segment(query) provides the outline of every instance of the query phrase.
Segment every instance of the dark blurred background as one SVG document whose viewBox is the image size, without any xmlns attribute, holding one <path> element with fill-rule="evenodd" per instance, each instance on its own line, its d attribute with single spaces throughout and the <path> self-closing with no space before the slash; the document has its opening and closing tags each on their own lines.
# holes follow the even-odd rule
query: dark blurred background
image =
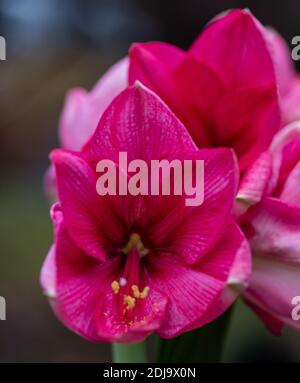
<svg viewBox="0 0 300 383">
<path fill-rule="evenodd" d="M 48 165 L 48 152 L 57 145 L 57 124 L 66 91 L 71 87 L 78 85 L 90 89 L 103 72 L 116 60 L 124 56 L 133 41 L 162 40 L 187 48 L 208 21 L 219 12 L 236 7 L 248 7 L 263 24 L 272 25 L 290 42 L 293 35 L 300 35 L 300 0 L 272 1 L 254 0 L 250 1 L 150 0 L 103 0 L 99 1 L 69 0 L 0 0 L 0 35 L 5 37 L 7 45 L 7 60 L 0 62 L 0 222 L 0 296 L 5 296 L 7 303 L 7 321 L 0 321 L 0 362 L 102 362 L 111 360 L 110 346 L 102 344 L 91 344 L 68 331 L 55 319 L 39 286 L 39 271 L 52 239 L 52 230 L 49 218 L 49 205 L 44 195 L 42 181 L 44 172 Z M 229 334 L 224 361 L 300 361 L 300 335 L 288 329 L 281 338 L 271 336 L 250 311 L 238 302 Z"/>
</svg>

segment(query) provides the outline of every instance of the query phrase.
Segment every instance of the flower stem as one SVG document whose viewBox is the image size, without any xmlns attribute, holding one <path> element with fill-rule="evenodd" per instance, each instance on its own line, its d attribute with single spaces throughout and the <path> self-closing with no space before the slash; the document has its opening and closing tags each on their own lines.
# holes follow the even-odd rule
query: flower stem
<svg viewBox="0 0 300 383">
<path fill-rule="evenodd" d="M 201 328 L 184 334 L 170 340 L 161 340 L 159 362 L 199 362 L 220 362 L 222 355 L 224 344 L 232 310 L 232 307 L 220 317 L 211 323 Z"/>
<path fill-rule="evenodd" d="M 147 362 L 146 341 L 142 342 L 133 344 L 120 344 L 116 343 L 112 344 L 112 350 L 113 362 L 116 363 L 142 363 Z"/>
</svg>

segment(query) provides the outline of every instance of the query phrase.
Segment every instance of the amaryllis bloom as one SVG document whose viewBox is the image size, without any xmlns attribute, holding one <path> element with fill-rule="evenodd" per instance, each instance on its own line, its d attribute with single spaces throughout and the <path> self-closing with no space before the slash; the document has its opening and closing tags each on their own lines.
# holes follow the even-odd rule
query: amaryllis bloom
<svg viewBox="0 0 300 383">
<path fill-rule="evenodd" d="M 300 119 L 300 77 L 295 69 L 289 47 L 283 38 L 274 30 L 268 29 L 266 34 L 267 38 L 270 43 L 270 50 L 275 65 L 275 69 L 277 77 L 279 91 L 281 112 L 282 112 L 282 120 L 284 125 Z"/>
<path fill-rule="evenodd" d="M 300 122 L 295 122 L 280 131 L 275 137 L 268 151 L 262 154 L 248 171 L 242 181 L 238 195 L 239 213 L 243 212 L 241 219 L 241 224 L 250 242 L 253 258 L 253 269 L 248 288 L 245 292 L 245 298 L 248 303 L 261 318 L 272 332 L 279 334 L 284 324 L 300 329 L 299 321 L 294 321 L 291 314 L 294 307 L 292 301 L 295 296 L 299 296 L 300 286 L 300 198 L 299 190 L 300 180 Z"/>
<path fill-rule="evenodd" d="M 246 169 L 259 154 L 268 148 L 274 134 L 280 128 L 280 118 L 275 71 L 265 30 L 248 10 L 235 10 L 219 16 L 209 23 L 187 52 L 166 43 L 154 42 L 133 45 L 130 51 L 129 83 L 139 80 L 161 97 L 186 126 L 198 147 L 233 147 L 238 157 L 241 171 Z"/>
<path fill-rule="evenodd" d="M 62 148 L 70 150 L 80 150 L 88 140 L 95 130 L 102 114 L 115 96 L 127 87 L 128 83 L 128 58 L 126 57 L 111 66 L 107 71 L 97 82 L 89 93 L 84 88 L 78 87 L 69 90 L 66 97 L 59 124 L 59 141 Z M 56 190 L 55 173 L 53 167 L 49 167 L 45 179 L 45 186 L 47 194 L 51 197 L 56 196 Z"/>
<path fill-rule="evenodd" d="M 96 341 L 131 342 L 141 340 L 153 331 L 164 338 L 170 338 L 208 323 L 222 313 L 234 299 L 235 293 L 229 290 L 227 285 L 244 283 L 250 274 L 250 255 L 247 241 L 238 226 L 233 222 L 231 213 L 238 182 L 238 171 L 234 154 L 230 149 L 199 150 L 183 125 L 158 97 L 140 85 L 136 84 L 122 92 L 105 111 L 93 136 L 81 151 L 54 150 L 50 156 L 56 171 L 59 200 L 51 210 L 55 228 L 55 242 L 43 266 L 41 280 L 45 293 L 52 297 L 54 311 L 67 327 L 84 337 Z M 96 164 L 103 159 L 108 159 L 117 164 L 119 152 L 127 152 L 128 160 L 141 159 L 148 163 L 153 159 L 178 159 L 195 158 L 204 160 L 204 204 L 195 207 L 185 206 L 185 196 L 117 195 L 99 196 L 96 192 Z"/>
</svg>

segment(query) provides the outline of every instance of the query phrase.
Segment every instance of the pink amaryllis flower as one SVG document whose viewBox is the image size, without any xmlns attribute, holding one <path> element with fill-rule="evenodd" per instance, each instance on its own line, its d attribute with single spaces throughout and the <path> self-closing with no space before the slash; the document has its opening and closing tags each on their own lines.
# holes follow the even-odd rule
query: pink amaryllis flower
<svg viewBox="0 0 300 383">
<path fill-rule="evenodd" d="M 300 196 L 299 192 L 300 178 L 300 122 L 295 122 L 280 131 L 275 137 L 268 151 L 262 154 L 248 171 L 241 183 L 239 192 L 237 196 L 237 212 L 241 215 L 241 225 L 249 240 L 253 256 L 253 269 L 248 288 L 245 292 L 245 299 L 265 323 L 270 330 L 279 335 L 284 324 L 300 329 L 299 321 L 294 321 L 291 314 L 294 307 L 292 300 L 295 296 L 299 296 L 300 288 Z"/>
<path fill-rule="evenodd" d="M 244 235 L 232 219 L 231 212 L 238 181 L 238 171 L 234 154 L 230 149 L 198 150 L 184 126 L 157 96 L 138 84 L 125 90 L 115 99 L 104 113 L 93 136 L 81 151 L 54 150 L 50 155 L 56 171 L 59 200 L 51 210 L 55 228 L 55 242 L 43 266 L 41 280 L 45 293 L 52 297 L 54 311 L 67 327 L 90 340 L 101 341 L 131 342 L 141 340 L 153 331 L 165 338 L 170 338 L 203 325 L 220 315 L 232 301 L 236 293 L 228 289 L 228 284 L 240 284 L 248 278 L 250 271 L 250 254 Z M 204 203 L 196 207 L 185 207 L 185 196 L 109 195 L 100 197 L 96 192 L 96 164 L 103 159 L 110 159 L 116 163 L 120 151 L 128 153 L 128 160 L 141 159 L 148 163 L 153 159 L 175 159 L 196 158 L 205 160 Z"/>
<path fill-rule="evenodd" d="M 266 36 L 265 30 L 248 10 L 234 10 L 212 20 L 188 50 L 187 52 L 166 43 L 154 42 L 133 45 L 130 51 L 129 83 L 139 80 L 161 97 L 183 122 L 199 147 L 216 147 L 221 146 L 234 148 L 239 160 L 240 170 L 246 169 L 257 156 L 268 147 L 274 134 L 280 128 L 280 118 L 275 71 Z"/>
<path fill-rule="evenodd" d="M 72 89 L 68 91 L 65 101 L 59 124 L 59 141 L 62 148 L 70 150 L 80 150 L 94 132 L 101 116 L 104 111 L 116 95 L 128 86 L 128 66 L 129 64 L 127 56 L 109 68 L 105 74 L 97 82 L 89 93 L 84 88 L 78 87 Z M 56 197 L 56 186 L 54 169 L 51 165 L 46 174 L 45 181 L 45 188 L 47 193 L 52 199 Z"/>
</svg>

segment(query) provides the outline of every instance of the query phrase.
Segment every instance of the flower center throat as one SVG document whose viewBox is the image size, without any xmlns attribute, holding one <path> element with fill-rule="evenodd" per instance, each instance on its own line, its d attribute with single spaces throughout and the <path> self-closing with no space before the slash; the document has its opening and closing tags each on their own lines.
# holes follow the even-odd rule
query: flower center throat
<svg viewBox="0 0 300 383">
<path fill-rule="evenodd" d="M 127 244 L 122 250 L 122 251 L 126 257 L 125 267 L 119 280 L 114 280 L 111 284 L 112 291 L 118 298 L 121 314 L 126 315 L 147 297 L 150 290 L 148 286 L 140 287 L 140 260 L 150 252 L 145 247 L 141 239 L 140 235 L 136 233 L 132 233 Z"/>
</svg>

